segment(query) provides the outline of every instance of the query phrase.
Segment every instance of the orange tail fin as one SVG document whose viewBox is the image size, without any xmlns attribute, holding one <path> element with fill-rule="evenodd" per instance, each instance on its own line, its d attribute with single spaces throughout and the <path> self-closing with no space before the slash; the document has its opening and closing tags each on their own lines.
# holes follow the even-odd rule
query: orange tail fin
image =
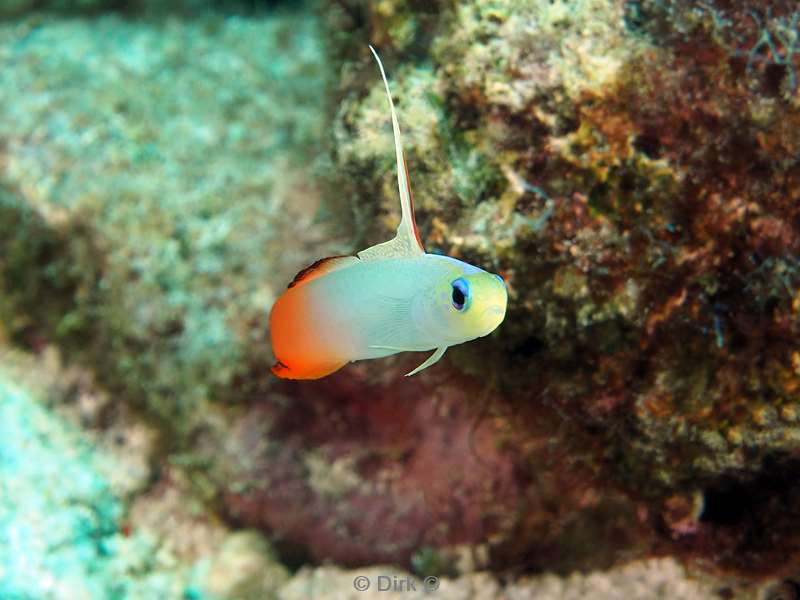
<svg viewBox="0 0 800 600">
<path fill-rule="evenodd" d="M 299 368 L 293 368 L 278 360 L 271 369 L 272 373 L 281 378 L 286 379 L 303 380 L 318 379 L 326 376 L 338 370 L 347 364 L 347 361 L 333 364 L 313 364 L 303 365 Z"/>
</svg>

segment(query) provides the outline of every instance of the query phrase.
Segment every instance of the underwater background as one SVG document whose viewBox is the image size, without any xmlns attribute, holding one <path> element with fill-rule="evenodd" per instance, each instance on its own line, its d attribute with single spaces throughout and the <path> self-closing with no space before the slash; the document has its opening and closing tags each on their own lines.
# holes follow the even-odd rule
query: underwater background
<svg viewBox="0 0 800 600">
<path fill-rule="evenodd" d="M 0 600 L 164 599 L 207 600 L 423 598 L 466 599 L 799 599 L 800 584 L 800 8 L 795 1 L 680 0 L 241 0 L 0 0 Z M 382 83 L 367 44 L 382 53 L 403 132 L 419 228 L 428 252 L 447 254 L 503 275 L 510 293 L 506 321 L 490 336 L 449 350 L 440 363 L 409 379 L 402 376 L 421 361 L 419 353 L 359 362 L 319 381 L 291 382 L 270 375 L 269 309 L 296 272 L 324 256 L 350 254 L 391 237 L 399 217 L 391 128 Z"/>
</svg>

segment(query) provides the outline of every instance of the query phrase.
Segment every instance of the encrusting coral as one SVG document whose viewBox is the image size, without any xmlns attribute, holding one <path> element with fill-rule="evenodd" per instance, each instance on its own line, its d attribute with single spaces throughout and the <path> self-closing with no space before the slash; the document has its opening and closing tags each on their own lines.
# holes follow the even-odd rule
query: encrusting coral
<svg viewBox="0 0 800 600">
<path fill-rule="evenodd" d="M 105 385 L 162 422 L 172 436 L 188 434 L 203 420 L 203 405 L 235 389 L 240 393 L 253 365 L 271 360 L 264 339 L 265 315 L 279 288 L 305 254 L 304 246 L 320 238 L 310 221 L 319 199 L 299 166 L 309 159 L 307 149 L 322 124 L 317 90 L 322 80 L 314 20 L 301 13 L 280 18 L 251 19 L 210 15 L 195 21 L 164 20 L 159 26 L 106 16 L 90 21 L 39 17 L 3 24 L 0 35 L 4 65 L 1 78 L 3 191 L 0 201 L 0 268 L 5 329 L 12 340 L 34 346 L 56 338 L 75 360 L 92 366 Z"/>
<path fill-rule="evenodd" d="M 451 353 L 458 369 L 491 383 L 496 392 L 466 395 L 463 401 L 506 413 L 510 430 L 502 443 L 515 449 L 516 466 L 534 477 L 542 468 L 536 451 L 526 456 L 524 441 L 534 423 L 556 413 L 564 419 L 561 443 L 607 479 L 599 497 L 620 485 L 670 546 L 748 572 L 788 569 L 798 552 L 795 472 L 800 439 L 796 416 L 800 381 L 798 334 L 800 263 L 798 259 L 799 178 L 798 11 L 791 3 L 773 2 L 756 9 L 711 2 L 691 7 L 678 2 L 587 0 L 576 2 L 472 2 L 437 6 L 440 13 L 401 30 L 417 32 L 412 41 L 365 18 L 370 35 L 383 41 L 409 151 L 409 165 L 422 235 L 429 247 L 504 272 L 511 291 L 509 315 L 503 329 L 480 346 Z M 360 78 L 361 87 L 346 83 L 337 128 L 337 160 L 348 177 L 359 172 L 368 183 L 356 198 L 357 207 L 372 207 L 377 191 L 387 212 L 394 213 L 387 133 L 367 135 L 382 123 L 377 82 Z M 373 220 L 366 236 L 378 238 L 389 228 L 390 218 Z M 518 531 L 533 553 L 542 548 L 541 537 Z M 425 45 L 405 64 L 397 63 L 412 44 Z M 409 4 L 396 1 L 393 13 L 408 14 Z M 349 60 L 370 68 L 362 51 Z"/>
</svg>

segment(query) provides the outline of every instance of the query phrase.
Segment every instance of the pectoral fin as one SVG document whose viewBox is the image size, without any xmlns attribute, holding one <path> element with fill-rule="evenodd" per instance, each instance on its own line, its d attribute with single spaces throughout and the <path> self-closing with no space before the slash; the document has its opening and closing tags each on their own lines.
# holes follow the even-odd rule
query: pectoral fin
<svg viewBox="0 0 800 600">
<path fill-rule="evenodd" d="M 431 356 L 420 365 L 416 368 L 410 372 L 405 375 L 408 377 L 414 375 L 438 362 L 445 353 L 447 346 L 443 346 L 438 348 Z"/>
<path fill-rule="evenodd" d="M 394 137 L 397 166 L 397 175 L 401 206 L 401 222 L 393 239 L 360 251 L 357 256 L 364 260 L 380 260 L 390 258 L 424 255 L 425 251 L 416 225 L 413 204 L 406 161 L 403 153 L 401 135 L 398 121 L 390 90 L 383 66 L 377 53 L 372 46 L 369 46 L 378 63 L 385 87 L 389 103 Z"/>
</svg>

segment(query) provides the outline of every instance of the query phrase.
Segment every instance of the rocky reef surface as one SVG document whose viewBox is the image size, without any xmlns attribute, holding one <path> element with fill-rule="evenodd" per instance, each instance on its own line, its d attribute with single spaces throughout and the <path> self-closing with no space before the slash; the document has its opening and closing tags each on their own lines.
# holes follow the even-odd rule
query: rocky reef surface
<svg viewBox="0 0 800 600">
<path fill-rule="evenodd" d="M 232 13 L 186 3 L 155 18 L 150 8 L 88 2 L 77 12 L 54 3 L 4 3 L 0 35 L 0 329 L 3 353 L 4 445 L 0 467 L 33 507 L 24 515 L 0 498 L 0 536 L 10 541 L 17 526 L 29 528 L 30 571 L 60 578 L 51 590 L 26 588 L 11 554 L 0 555 L 0 590 L 43 597 L 105 597 L 352 597 L 353 570 L 293 568 L 330 561 L 351 569 L 388 562 L 419 575 L 449 576 L 449 597 L 579 597 L 589 587 L 633 597 L 760 597 L 764 590 L 747 577 L 798 577 L 800 508 L 798 188 L 800 15 L 792 3 L 774 1 L 757 10 L 733 3 L 599 0 L 429 2 L 341 0 L 293 8 L 238 5 Z M 445 361 L 411 380 L 400 377 L 421 360 L 411 354 L 353 365 L 319 382 L 280 382 L 271 377 L 266 314 L 295 271 L 325 255 L 348 253 L 390 236 L 398 212 L 386 99 L 365 42 L 381 50 L 400 112 L 421 234 L 428 251 L 446 253 L 503 274 L 511 291 L 507 321 L 492 336 L 448 351 Z M 742 579 L 684 584 L 681 566 L 644 558 L 672 554 L 688 564 Z M 62 473 L 74 474 L 64 487 L 41 485 Z M 555 572 L 518 585 L 515 578 L 529 572 Z M 49 517 L 57 521 L 60 537 L 45 537 Z"/>
<path fill-rule="evenodd" d="M 462 395 L 462 403 L 502 421 L 493 444 L 511 453 L 520 514 L 498 549 L 503 561 L 587 563 L 579 548 L 611 543 L 622 553 L 655 546 L 745 573 L 793 573 L 798 566 L 798 392 L 800 356 L 798 345 L 798 121 L 800 104 L 797 79 L 800 12 L 792 2 L 769 2 L 756 8 L 737 3 L 577 1 L 436 3 L 421 15 L 413 2 L 392 2 L 369 7 L 344 1 L 330 21 L 358 26 L 385 49 L 405 130 L 420 226 L 429 251 L 442 251 L 504 274 L 511 290 L 509 314 L 500 333 L 452 352 L 451 364 L 485 392 Z M 335 153 L 341 172 L 371 183 L 355 191 L 364 239 L 382 239 L 390 228 L 384 215 L 395 216 L 387 129 L 375 137 L 386 115 L 363 50 L 333 37 L 353 75 L 340 81 Z M 593 525 L 580 527 L 579 544 L 566 548 L 563 516 L 580 523 L 582 513 Z"/>
<path fill-rule="evenodd" d="M 111 411 L 114 399 L 98 389 L 90 372 L 64 365 L 56 348 L 47 347 L 37 357 L 6 349 L 0 351 L 0 431 L 3 437 L 0 464 L 0 595 L 4 600 L 147 599 L 245 600 L 268 599 L 290 578 L 261 534 L 251 530 L 234 531 L 220 523 L 191 492 L 188 480 L 180 471 L 153 460 L 158 454 L 156 430 L 121 406 Z"/>
</svg>

